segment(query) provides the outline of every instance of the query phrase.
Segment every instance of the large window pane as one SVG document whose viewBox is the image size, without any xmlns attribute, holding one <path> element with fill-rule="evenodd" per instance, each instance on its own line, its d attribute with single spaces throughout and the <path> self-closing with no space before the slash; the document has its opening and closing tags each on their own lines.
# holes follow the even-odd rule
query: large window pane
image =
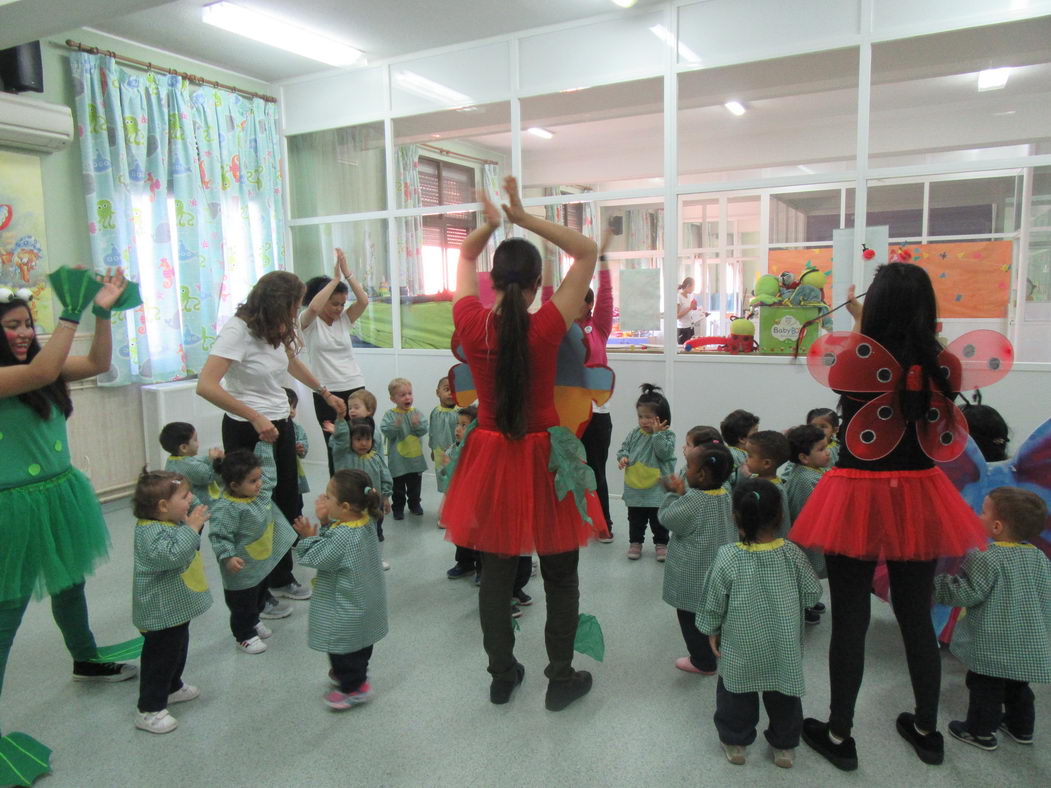
<svg viewBox="0 0 1051 788">
<path fill-rule="evenodd" d="M 1007 177 L 955 179 L 931 182 L 930 187 L 930 201 L 927 236 L 984 235 L 1013 232 L 1017 229 L 1020 216 L 1022 179 L 1020 175 Z"/>
<path fill-rule="evenodd" d="M 383 122 L 290 136 L 287 139 L 289 160 L 291 218 L 319 217 L 386 209 L 386 173 Z"/>
<path fill-rule="evenodd" d="M 870 133 L 870 161 L 873 167 L 1002 158 L 1049 152 L 1051 129 L 1051 16 L 1022 21 L 878 43 L 873 47 L 873 78 Z"/>
<path fill-rule="evenodd" d="M 631 188 L 653 188 L 663 183 L 663 82 L 661 78 L 650 79 L 524 98 L 521 102 L 522 131 L 523 183 L 526 196 L 548 196 L 566 193 Z"/>
<path fill-rule="evenodd" d="M 858 49 L 850 48 L 688 72 L 679 75 L 679 179 L 685 183 L 806 174 L 853 170 L 856 153 Z"/>
<path fill-rule="evenodd" d="M 331 276 L 335 262 L 334 249 L 338 247 L 345 251 L 349 267 L 368 293 L 370 302 L 365 312 L 354 325 L 353 341 L 355 346 L 393 348 L 392 310 L 387 235 L 387 224 L 385 220 L 365 221 L 291 227 L 294 268 L 296 274 L 304 281 L 319 275 Z"/>
<path fill-rule="evenodd" d="M 609 340 L 609 349 L 620 351 L 659 351 L 663 346 L 663 289 L 661 273 L 664 254 L 664 212 L 662 203 L 617 201 L 600 204 L 600 226 L 611 226 L 620 231 L 613 239 L 607 252 L 611 274 L 614 302 L 613 330 Z"/>
</svg>

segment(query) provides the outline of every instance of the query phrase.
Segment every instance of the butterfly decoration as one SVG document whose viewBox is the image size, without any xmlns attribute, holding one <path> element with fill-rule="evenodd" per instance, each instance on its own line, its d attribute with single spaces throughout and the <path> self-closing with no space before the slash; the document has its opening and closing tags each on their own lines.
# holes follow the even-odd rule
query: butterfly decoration
<svg viewBox="0 0 1051 788">
<path fill-rule="evenodd" d="M 584 332 L 577 323 L 573 323 L 559 346 L 556 368 L 554 404 L 559 415 L 559 424 L 580 437 L 590 421 L 593 402 L 600 406 L 606 403 L 612 395 L 615 379 L 613 371 L 607 366 L 591 366 L 587 364 L 589 350 Z M 458 406 L 465 407 L 477 401 L 477 393 L 473 376 L 467 362 L 466 356 L 458 337 L 454 334 L 452 344 L 453 355 L 461 362 L 450 369 L 449 375 L 450 387 Z"/>
<path fill-rule="evenodd" d="M 1013 486 L 1028 490 L 1040 496 L 1051 510 L 1051 418 L 1042 424 L 1025 440 L 1012 458 L 1001 462 L 987 463 L 973 439 L 969 439 L 965 451 L 952 461 L 938 464 L 976 513 L 981 513 L 985 497 L 991 490 L 1001 486 Z M 940 641 L 949 643 L 960 613 L 960 609 L 939 604 L 932 606 L 932 620 Z M 1030 541 L 1051 559 L 1051 517 L 1042 533 Z M 960 559 L 939 562 L 938 573 L 954 573 L 959 569 Z"/>
<path fill-rule="evenodd" d="M 876 397 L 864 405 L 851 420 L 846 430 L 845 441 L 852 454 L 862 461 L 878 460 L 893 451 L 904 435 L 908 425 L 901 403 L 901 394 L 923 391 L 922 371 L 916 365 L 906 371 L 887 349 L 874 340 L 859 333 L 833 332 L 817 339 L 809 350 L 807 361 L 810 372 L 818 382 L 837 391 L 875 393 Z M 957 392 L 985 387 L 1002 379 L 1013 365 L 1013 347 L 1004 336 L 992 330 L 976 330 L 959 337 L 938 355 L 937 364 L 949 391 Z M 955 404 L 939 390 L 931 386 L 929 407 L 923 418 L 914 421 L 918 442 L 924 452 L 936 462 L 949 462 L 964 452 L 968 435 L 966 420 Z"/>
</svg>

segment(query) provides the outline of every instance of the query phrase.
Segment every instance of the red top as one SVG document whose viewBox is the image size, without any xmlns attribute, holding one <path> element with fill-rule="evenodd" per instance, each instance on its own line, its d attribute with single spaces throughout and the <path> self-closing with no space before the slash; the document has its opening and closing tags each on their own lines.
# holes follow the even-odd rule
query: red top
<svg viewBox="0 0 1051 788">
<path fill-rule="evenodd" d="M 483 306 L 477 296 L 467 296 L 456 302 L 453 308 L 454 326 L 473 376 L 478 398 L 478 422 L 481 429 L 498 431 L 495 420 L 495 379 L 497 359 L 499 317 Z M 537 312 L 531 315 L 528 334 L 530 369 L 529 390 L 526 399 L 528 413 L 527 432 L 541 432 L 560 423 L 554 403 L 554 386 L 559 345 L 568 330 L 564 319 L 553 303 L 548 302 Z"/>
<path fill-rule="evenodd" d="M 608 269 L 598 271 L 598 287 L 591 315 L 581 323 L 589 349 L 588 366 L 607 366 L 607 341 L 612 331 L 613 317 L 613 303 L 611 273 Z M 554 286 L 543 286 L 541 296 L 542 302 L 547 303 L 554 294 Z"/>
</svg>

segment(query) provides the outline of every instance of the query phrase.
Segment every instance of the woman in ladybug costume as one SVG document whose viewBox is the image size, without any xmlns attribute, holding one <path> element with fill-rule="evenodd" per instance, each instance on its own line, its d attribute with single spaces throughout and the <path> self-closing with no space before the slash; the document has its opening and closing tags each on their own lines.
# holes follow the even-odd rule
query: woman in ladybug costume
<svg viewBox="0 0 1051 788">
<path fill-rule="evenodd" d="M 927 764 L 942 763 L 944 742 L 936 730 L 940 683 L 940 657 L 930 615 L 932 584 L 938 557 L 961 555 L 987 540 L 980 522 L 935 462 L 958 455 L 967 441 L 966 421 L 951 401 L 965 385 L 990 383 L 1005 374 L 1010 363 L 1010 345 L 993 332 L 974 332 L 944 351 L 936 336 L 937 307 L 933 287 L 926 271 L 914 264 L 891 262 L 878 268 L 862 308 L 852 293 L 848 306 L 856 321 L 855 333 L 826 335 L 813 347 L 807 360 L 815 377 L 841 394 L 844 440 L 837 467 L 824 475 L 796 522 L 790 537 L 799 545 L 826 553 L 832 614 L 829 662 L 831 693 L 829 722 L 805 719 L 803 740 L 843 771 L 857 769 L 858 758 L 852 731 L 855 704 L 862 680 L 873 574 L 879 560 L 887 561 L 893 610 L 901 631 L 915 699 L 915 713 L 904 712 L 897 718 L 897 730 Z M 966 347 L 965 363 L 953 355 L 961 341 Z"/>
</svg>

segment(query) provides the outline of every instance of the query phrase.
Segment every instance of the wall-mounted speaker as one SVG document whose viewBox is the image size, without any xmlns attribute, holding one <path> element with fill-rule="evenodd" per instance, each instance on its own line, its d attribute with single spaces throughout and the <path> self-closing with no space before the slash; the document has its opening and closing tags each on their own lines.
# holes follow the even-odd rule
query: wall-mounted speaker
<svg viewBox="0 0 1051 788">
<path fill-rule="evenodd" d="M 30 91 L 43 92 L 43 75 L 40 42 L 36 41 L 0 51 L 0 90 L 13 93 Z"/>
</svg>

